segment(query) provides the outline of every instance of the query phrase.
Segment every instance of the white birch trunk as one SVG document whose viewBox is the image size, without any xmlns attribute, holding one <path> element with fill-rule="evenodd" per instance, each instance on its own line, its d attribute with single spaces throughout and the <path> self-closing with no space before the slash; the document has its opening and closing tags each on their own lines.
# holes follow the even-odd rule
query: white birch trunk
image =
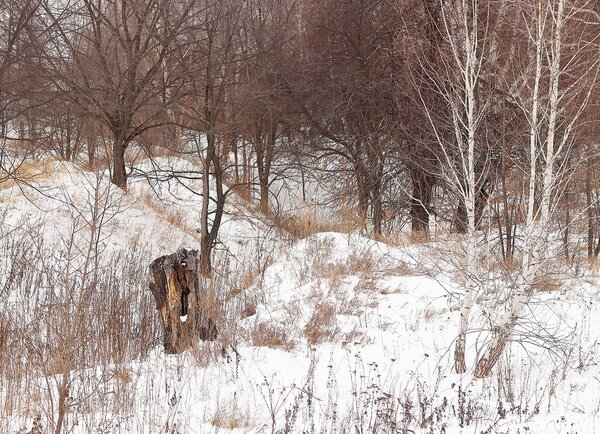
<svg viewBox="0 0 600 434">
<path fill-rule="evenodd" d="M 460 68 L 463 81 L 460 86 L 463 93 L 460 97 L 460 103 L 453 112 L 455 133 L 462 162 L 463 181 L 458 185 L 465 204 L 467 219 L 467 230 L 463 269 L 465 285 L 465 292 L 460 311 L 459 330 L 455 345 L 454 358 L 454 367 L 456 372 L 463 373 L 467 370 L 465 358 L 466 348 L 466 337 L 468 332 L 470 315 L 479 284 L 478 279 L 479 272 L 477 262 L 478 257 L 477 252 L 478 245 L 477 240 L 475 212 L 476 194 L 475 151 L 478 114 L 478 108 L 476 90 L 478 84 L 481 61 L 479 50 L 477 14 L 478 10 L 478 1 L 469 2 L 462 0 L 459 11 L 459 19 L 462 25 L 461 38 L 450 38 L 456 63 Z M 467 137 L 466 150 L 463 145 L 463 136 Z"/>
<path fill-rule="evenodd" d="M 555 144 L 556 124 L 559 108 L 559 87 L 562 37 L 565 0 L 557 0 L 556 11 L 552 2 L 540 2 L 538 7 L 536 49 L 536 68 L 531 107 L 530 150 L 530 174 L 528 208 L 523 250 L 522 270 L 515 283 L 514 293 L 509 308 L 504 314 L 493 331 L 491 340 L 477 363 L 474 374 L 476 378 L 487 377 L 497 362 L 524 308 L 530 301 L 533 294 L 533 284 L 543 265 L 541 254 L 547 246 L 546 232 L 549 227 L 552 196 L 556 188 L 554 166 L 556 161 Z M 553 37 L 551 41 L 549 74 L 550 84 L 548 106 L 548 122 L 542 166 L 541 200 L 539 209 L 536 213 L 534 204 L 536 188 L 535 181 L 537 174 L 537 158 L 542 155 L 542 146 L 539 139 L 539 113 L 540 97 L 539 93 L 543 59 L 545 24 L 549 13 L 552 17 L 553 29 Z"/>
</svg>

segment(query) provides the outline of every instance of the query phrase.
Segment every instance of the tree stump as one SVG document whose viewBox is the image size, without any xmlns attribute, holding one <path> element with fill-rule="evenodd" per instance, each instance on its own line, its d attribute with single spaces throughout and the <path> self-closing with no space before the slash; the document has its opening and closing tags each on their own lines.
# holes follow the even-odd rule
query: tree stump
<svg viewBox="0 0 600 434">
<path fill-rule="evenodd" d="M 217 329 L 213 319 L 206 317 L 201 306 L 201 289 L 199 284 L 198 265 L 198 250 L 181 249 L 175 253 L 157 258 L 150 264 L 150 289 L 155 299 L 160 314 L 163 327 L 163 339 L 165 352 L 169 354 L 181 353 L 190 347 L 195 338 L 199 338 L 203 340 L 215 340 L 217 336 Z"/>
</svg>

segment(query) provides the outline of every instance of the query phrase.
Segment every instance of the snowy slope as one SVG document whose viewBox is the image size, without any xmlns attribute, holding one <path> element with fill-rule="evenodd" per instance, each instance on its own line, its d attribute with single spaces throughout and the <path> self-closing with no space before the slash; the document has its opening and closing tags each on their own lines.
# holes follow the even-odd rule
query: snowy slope
<svg viewBox="0 0 600 434">
<path fill-rule="evenodd" d="M 483 381 L 452 373 L 452 346 L 459 318 L 456 278 L 431 255 L 433 245 L 390 246 L 355 234 L 320 233 L 293 242 L 250 210 L 243 201 L 234 197 L 227 208 L 217 265 L 225 267 L 226 282 L 242 281 L 236 291 L 223 291 L 219 300 L 230 324 L 220 324 L 226 336 L 177 356 L 166 356 L 158 345 L 145 358 L 80 371 L 73 381 L 97 385 L 88 396 L 75 396 L 68 421 L 71 432 L 194 433 L 328 432 L 518 433 L 531 432 L 584 433 L 600 432 L 600 369 L 597 365 L 600 336 L 597 279 L 579 280 L 566 291 L 542 295 L 528 313 L 530 330 L 521 330 L 521 341 L 513 343 L 491 378 Z M 200 204 L 198 180 L 152 184 L 134 178 L 127 194 L 111 186 L 105 174 L 95 174 L 66 163 L 51 163 L 52 172 L 39 177 L 32 188 L 0 190 L 6 215 L 2 234 L 39 227 L 47 243 L 59 245 L 74 231 L 84 245 L 89 229 L 84 223 L 100 208 L 105 216 L 100 239 L 105 260 L 121 250 L 138 249 L 141 264 L 182 247 L 196 247 Z M 16 408 L 0 414 L 1 426 L 30 431 L 36 414 L 32 409 Z M 477 329 L 469 336 L 468 361 L 471 365 L 486 336 Z M 161 167 L 196 172 L 198 168 L 186 161 L 166 158 L 158 162 Z M 557 339 L 552 351 L 527 336 L 540 335 L 540 328 L 531 324 L 543 324 L 545 332 Z M 483 331 L 487 313 L 481 310 L 473 315 Z M 42 417 L 42 425 L 49 428 L 50 412 Z M 250 317 L 241 312 L 250 304 L 253 308 Z M 43 397 L 35 408 L 49 408 Z"/>
</svg>

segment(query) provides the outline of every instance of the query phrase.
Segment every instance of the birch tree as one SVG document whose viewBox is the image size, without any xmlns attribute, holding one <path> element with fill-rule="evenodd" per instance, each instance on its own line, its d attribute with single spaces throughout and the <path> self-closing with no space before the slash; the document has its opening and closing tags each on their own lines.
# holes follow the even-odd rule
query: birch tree
<svg viewBox="0 0 600 434">
<path fill-rule="evenodd" d="M 434 68 L 431 64 L 421 63 L 422 73 L 432 85 L 437 97 L 432 100 L 441 101 L 446 109 L 446 119 L 441 122 L 439 116 L 433 115 L 435 109 L 417 85 L 420 103 L 433 134 L 437 141 L 438 157 L 445 181 L 457 194 L 464 205 L 466 214 L 465 235 L 460 262 L 458 268 L 464 282 L 464 293 L 460 311 L 459 329 L 454 352 L 454 369 L 460 373 L 466 372 L 465 352 L 470 313 L 484 273 L 479 264 L 480 237 L 477 232 L 476 209 L 477 193 L 488 167 L 477 170 L 478 160 L 487 156 L 485 143 L 477 143 L 482 142 L 479 131 L 488 107 L 488 101 L 483 90 L 483 69 L 490 45 L 487 40 L 489 22 L 480 23 L 480 16 L 485 7 L 488 17 L 490 5 L 478 0 L 462 0 L 449 4 L 440 3 L 441 17 L 441 32 L 444 44 L 440 49 L 437 61 L 443 66 Z"/>
<path fill-rule="evenodd" d="M 529 151 L 527 211 L 523 230 L 522 253 L 519 270 L 510 290 L 510 296 L 506 310 L 493 327 L 490 339 L 475 367 L 474 376 L 480 378 L 488 376 L 502 354 L 519 319 L 535 294 L 534 284 L 547 270 L 550 265 L 549 256 L 550 240 L 554 233 L 552 222 L 563 187 L 569 176 L 571 154 L 574 137 L 579 121 L 589 101 L 593 85 L 596 81 L 598 69 L 597 52 L 590 55 L 589 49 L 595 46 L 595 37 L 586 40 L 586 33 L 575 26 L 584 23 L 597 22 L 593 16 L 587 16 L 587 2 L 560 0 L 548 0 L 537 2 L 526 2 L 523 6 L 531 49 L 533 53 L 533 63 L 521 94 L 516 96 L 529 123 Z M 566 41 L 568 35 L 574 36 L 571 41 Z"/>
<path fill-rule="evenodd" d="M 455 33 L 449 27 L 449 17 L 445 16 L 444 23 L 447 30 L 453 58 L 462 79 L 456 95 L 449 100 L 456 142 L 459 151 L 458 160 L 460 167 L 456 167 L 450 159 L 444 145 L 441 146 L 460 195 L 464 198 L 467 220 L 467 240 L 465 254 L 466 272 L 464 301 L 461 308 L 459 330 L 455 348 L 455 370 L 460 373 L 466 372 L 465 353 L 466 339 L 469 317 L 474 297 L 478 287 L 476 256 L 477 242 L 475 215 L 475 193 L 477 183 L 475 169 L 475 142 L 477 130 L 484 108 L 476 96 L 478 84 L 481 76 L 482 58 L 478 30 L 479 1 L 475 0 L 471 2 L 464 0 L 455 4 L 456 20 L 460 22 Z M 461 171 L 464 175 L 460 176 Z"/>
</svg>

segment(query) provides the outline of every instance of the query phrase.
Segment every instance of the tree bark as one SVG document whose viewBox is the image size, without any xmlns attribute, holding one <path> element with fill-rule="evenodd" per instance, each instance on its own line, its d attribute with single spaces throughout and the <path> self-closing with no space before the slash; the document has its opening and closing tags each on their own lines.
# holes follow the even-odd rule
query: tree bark
<svg viewBox="0 0 600 434">
<path fill-rule="evenodd" d="M 381 236 L 382 234 L 384 216 L 383 199 L 382 197 L 383 193 L 382 178 L 383 180 L 383 164 L 379 162 L 375 179 L 373 179 L 373 183 L 371 197 L 371 202 L 373 209 L 373 225 L 375 236 Z"/>
<path fill-rule="evenodd" d="M 215 340 L 218 333 L 213 318 L 206 318 L 200 303 L 201 288 L 199 284 L 198 267 L 198 251 L 182 249 L 173 254 L 159 257 L 150 264 L 150 289 L 155 299 L 160 314 L 163 327 L 163 341 L 165 352 L 169 354 L 178 354 L 190 347 L 195 338 L 199 338 L 203 340 Z"/>
<path fill-rule="evenodd" d="M 120 188 L 126 191 L 127 185 L 127 178 L 124 155 L 125 157 L 125 149 L 126 147 L 124 139 L 117 137 L 113 144 L 113 169 L 111 182 Z"/>
<path fill-rule="evenodd" d="M 421 168 L 417 167 L 413 167 L 410 171 L 412 185 L 413 189 L 410 204 L 410 211 L 412 230 L 413 235 L 424 236 L 426 239 L 429 238 L 429 212 L 433 191 L 433 187 L 435 183 L 435 177 L 427 173 Z"/>
<path fill-rule="evenodd" d="M 592 207 L 593 203 L 592 192 L 592 184 L 591 180 L 592 174 L 592 168 L 591 157 L 588 157 L 587 165 L 586 170 L 586 179 L 585 183 L 586 195 L 587 233 L 587 255 L 588 261 L 593 262 L 595 258 L 594 253 L 594 213 Z"/>
<path fill-rule="evenodd" d="M 562 139 L 557 142 L 560 95 L 559 81 L 561 74 L 561 63 L 563 27 L 565 15 L 565 0 L 558 0 L 557 5 L 539 3 L 536 20 L 537 29 L 536 42 L 536 68 L 531 113 L 530 142 L 530 187 L 527 220 L 524 233 L 522 269 L 515 284 L 515 293 L 511 298 L 509 310 L 504 314 L 494 331 L 490 342 L 477 363 L 474 374 L 476 378 L 488 377 L 502 353 L 524 308 L 528 305 L 534 292 L 533 281 L 544 272 L 548 245 L 546 237 L 551 228 L 550 223 L 554 197 L 558 182 L 555 167 L 558 158 L 567 156 L 564 146 L 569 137 L 570 127 L 562 132 Z M 539 126 L 541 121 L 538 117 L 541 99 L 539 91 L 542 77 L 542 65 L 545 58 L 549 60 L 549 78 L 546 134 L 542 142 L 539 136 Z M 551 9 L 552 38 L 549 42 L 550 47 L 543 47 L 545 31 L 547 8 Z M 539 211 L 534 211 L 535 206 L 536 176 L 541 173 L 541 178 Z M 543 149 L 543 157 L 541 166 L 538 171 L 536 164 L 541 149 Z"/>
<path fill-rule="evenodd" d="M 259 176 L 260 188 L 260 212 L 265 215 L 269 215 L 269 183 L 267 178 L 263 176 Z"/>
<path fill-rule="evenodd" d="M 257 168 L 260 188 L 260 210 L 263 214 L 268 215 L 270 210 L 270 198 L 269 200 L 270 186 L 271 168 L 274 156 L 276 138 L 277 136 L 277 128 L 276 123 L 270 114 L 269 127 L 266 136 L 261 133 L 257 133 L 255 146 L 256 148 Z"/>
</svg>

